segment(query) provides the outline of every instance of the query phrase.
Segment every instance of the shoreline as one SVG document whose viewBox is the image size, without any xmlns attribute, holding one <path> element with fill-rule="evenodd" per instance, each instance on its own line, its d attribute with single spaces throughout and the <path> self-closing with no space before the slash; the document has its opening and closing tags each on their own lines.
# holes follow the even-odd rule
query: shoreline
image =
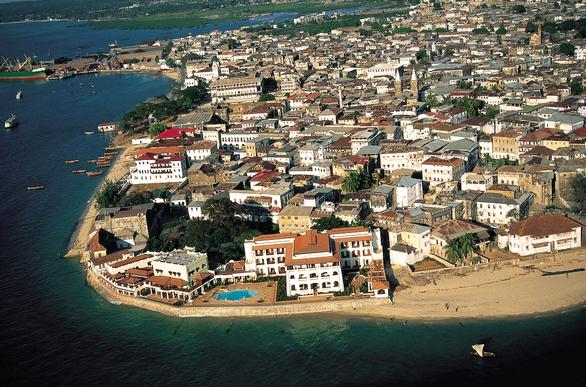
<svg viewBox="0 0 586 387">
<path fill-rule="evenodd" d="M 521 262 L 516 266 L 504 267 L 492 271 L 487 267 L 465 275 L 429 273 L 435 282 L 412 287 L 396 293 L 393 300 L 376 298 L 332 301 L 322 301 L 268 305 L 185 306 L 179 307 L 147 299 L 121 295 L 113 291 L 98 280 L 95 273 L 87 271 L 87 284 L 106 300 L 174 317 L 187 318 L 284 317 L 294 315 L 310 315 L 337 316 L 361 318 L 426 322 L 451 322 L 467 320 L 499 320 L 513 318 L 535 318 L 586 308 L 586 271 L 579 270 L 566 274 L 566 270 L 576 270 L 576 265 L 582 269 L 586 261 L 585 249 L 580 249 L 556 258 L 545 256 Z M 561 274 L 543 274 L 544 269 L 561 270 Z"/>
<path fill-rule="evenodd" d="M 126 173 L 127 168 L 124 165 L 125 159 L 133 148 L 129 142 L 125 141 L 115 146 L 121 150 L 114 160 L 114 161 L 100 183 L 92 193 L 83 212 L 78 220 L 69 240 L 64 258 L 72 258 L 79 257 L 81 262 L 85 261 L 86 257 L 84 257 L 85 249 L 87 242 L 87 238 L 91 231 L 96 216 L 99 212 L 95 207 L 95 195 L 103 186 L 107 180 L 116 181 L 123 177 Z M 117 135 L 113 141 L 117 139 L 122 140 L 123 136 Z"/>
</svg>

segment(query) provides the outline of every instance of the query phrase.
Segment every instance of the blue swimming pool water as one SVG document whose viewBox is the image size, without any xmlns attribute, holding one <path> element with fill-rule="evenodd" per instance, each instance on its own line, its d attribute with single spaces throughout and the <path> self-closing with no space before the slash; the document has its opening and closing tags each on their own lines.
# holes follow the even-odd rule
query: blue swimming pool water
<svg viewBox="0 0 586 387">
<path fill-rule="evenodd" d="M 224 300 L 229 301 L 238 301 L 247 298 L 253 297 L 259 294 L 256 290 L 235 289 L 235 290 L 219 293 L 215 297 L 217 300 L 224 301 Z"/>
</svg>

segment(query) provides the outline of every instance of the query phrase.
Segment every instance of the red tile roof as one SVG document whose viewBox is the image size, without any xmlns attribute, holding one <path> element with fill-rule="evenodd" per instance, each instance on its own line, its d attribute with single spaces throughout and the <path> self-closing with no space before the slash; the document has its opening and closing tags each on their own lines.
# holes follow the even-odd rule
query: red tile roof
<svg viewBox="0 0 586 387">
<path fill-rule="evenodd" d="M 563 233 L 569 232 L 577 227 L 581 227 L 583 225 L 560 214 L 555 213 L 553 214 L 545 214 L 532 216 L 524 220 L 512 223 L 509 229 L 509 234 L 513 235 L 538 237 Z"/>
</svg>

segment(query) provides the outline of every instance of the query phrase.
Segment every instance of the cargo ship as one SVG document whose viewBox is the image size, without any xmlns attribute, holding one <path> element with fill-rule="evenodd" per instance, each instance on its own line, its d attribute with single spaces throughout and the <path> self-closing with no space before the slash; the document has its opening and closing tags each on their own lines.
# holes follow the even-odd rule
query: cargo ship
<svg viewBox="0 0 586 387">
<path fill-rule="evenodd" d="M 22 62 L 18 59 L 14 62 L 12 62 L 8 59 L 3 57 L 0 66 L 0 80 L 27 80 L 46 79 L 47 73 L 46 68 L 42 67 L 35 67 L 35 66 L 30 57 L 25 56 L 25 58 Z"/>
<path fill-rule="evenodd" d="M 37 71 L 12 71 L 0 72 L 0 80 L 31 80 L 46 79 L 47 77 L 44 69 L 40 69 Z"/>
</svg>

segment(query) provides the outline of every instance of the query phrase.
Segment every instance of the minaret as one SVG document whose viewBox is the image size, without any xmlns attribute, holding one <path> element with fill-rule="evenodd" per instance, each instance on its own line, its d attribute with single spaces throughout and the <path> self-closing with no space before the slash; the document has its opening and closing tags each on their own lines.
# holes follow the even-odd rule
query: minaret
<svg viewBox="0 0 586 387">
<path fill-rule="evenodd" d="M 402 97 L 402 87 L 401 78 L 398 67 L 395 72 L 394 81 L 395 92 L 395 96 L 399 98 Z"/>
<path fill-rule="evenodd" d="M 417 76 L 415 68 L 413 68 L 410 82 L 411 94 L 414 97 L 418 100 L 419 98 L 419 88 Z"/>
<path fill-rule="evenodd" d="M 219 61 L 217 57 L 214 57 L 212 60 L 212 79 L 215 80 L 219 79 L 221 71 L 220 70 L 220 66 Z"/>
<path fill-rule="evenodd" d="M 342 109 L 343 109 L 343 98 L 341 88 L 338 88 L 338 92 L 339 108 Z"/>
</svg>

